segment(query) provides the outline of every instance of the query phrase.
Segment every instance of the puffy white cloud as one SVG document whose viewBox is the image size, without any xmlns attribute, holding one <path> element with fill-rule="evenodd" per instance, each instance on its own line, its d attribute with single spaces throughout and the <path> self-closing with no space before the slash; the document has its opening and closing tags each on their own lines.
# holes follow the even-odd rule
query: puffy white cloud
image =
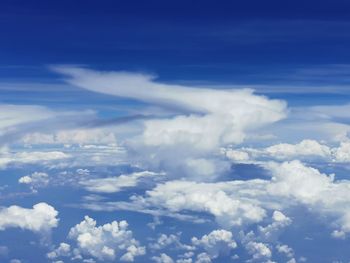
<svg viewBox="0 0 350 263">
<path fill-rule="evenodd" d="M 278 244 L 276 247 L 277 251 L 282 254 L 284 254 L 288 257 L 290 258 L 294 256 L 294 252 L 292 248 L 291 248 L 287 245 L 282 245 Z"/>
<path fill-rule="evenodd" d="M 235 162 L 238 162 L 243 163 L 250 160 L 251 157 L 250 157 L 249 153 L 243 150 L 239 150 L 229 149 L 222 148 L 221 151 L 226 157 Z"/>
<path fill-rule="evenodd" d="M 220 255 L 228 256 L 231 251 L 231 250 L 236 248 L 237 246 L 232 234 L 230 231 L 224 230 L 220 229 L 222 230 L 215 230 L 206 235 L 203 236 L 199 239 L 195 237 L 192 238 L 192 242 L 195 246 L 203 248 L 210 256 L 212 258 L 216 258 Z"/>
<path fill-rule="evenodd" d="M 32 209 L 25 208 L 17 206 L 12 206 L 5 208 L 0 208 L 0 231 L 9 228 L 20 228 L 28 230 L 35 232 L 46 233 L 52 229 L 52 228 L 57 227 L 59 221 L 57 217 L 58 213 L 55 208 L 45 203 L 39 203 L 34 205 Z"/>
<path fill-rule="evenodd" d="M 49 182 L 49 177 L 47 173 L 41 172 L 35 172 L 30 175 L 22 176 L 24 177 L 19 178 L 18 182 L 21 184 L 25 184 L 30 185 L 33 190 L 38 187 L 46 186 Z"/>
<path fill-rule="evenodd" d="M 333 236 L 343 235 L 341 233 L 346 233 L 350 232 L 350 213 L 348 212 L 350 207 L 350 191 L 350 182 L 347 180 L 334 181 L 334 175 L 328 176 L 311 167 L 307 167 L 298 161 L 293 161 L 280 164 L 274 163 L 267 165 L 273 175 L 272 182 L 268 185 L 267 190 L 269 194 L 283 197 L 292 198 L 298 202 L 312 208 L 313 211 L 324 214 L 328 216 L 337 218 L 335 222 L 340 228 L 337 232 L 333 232 Z"/>
<path fill-rule="evenodd" d="M 152 257 L 152 260 L 157 263 L 174 263 L 173 259 L 171 257 L 164 253 L 163 253 L 158 257 L 156 256 Z"/>
<path fill-rule="evenodd" d="M 350 141 L 346 140 L 348 141 L 343 141 L 338 148 L 334 148 L 332 149 L 333 153 L 334 159 L 336 162 L 350 162 Z"/>
<path fill-rule="evenodd" d="M 260 127 L 283 119 L 286 115 L 286 106 L 284 102 L 279 100 L 271 100 L 263 96 L 255 95 L 252 90 L 245 89 L 241 90 L 226 90 L 197 88 L 175 85 L 163 84 L 156 82 L 153 76 L 123 72 L 99 72 L 82 68 L 68 67 L 57 67 L 53 70 L 68 76 L 68 82 L 79 87 L 93 91 L 142 101 L 156 106 L 175 109 L 173 114 L 169 117 L 162 116 L 143 121 L 144 127 L 134 139 L 128 141 L 128 146 L 133 152 L 132 156 L 152 168 L 154 167 L 171 171 L 175 174 L 179 172 L 178 168 L 183 167 L 181 172 L 188 174 L 206 175 L 210 174 L 215 175 L 221 168 L 223 163 L 217 163 L 214 158 L 209 158 L 220 146 L 242 142 L 248 133 Z M 203 163 L 208 169 L 199 169 Z M 174 158 L 175 155 L 180 155 L 184 158 Z"/>
<path fill-rule="evenodd" d="M 305 156 L 317 156 L 325 158 L 329 157 L 331 155 L 331 151 L 329 147 L 321 144 L 314 140 L 304 140 L 299 143 L 295 144 L 290 144 L 284 143 L 271 146 L 265 149 L 265 153 L 275 158 L 280 159 L 286 159 L 299 158 Z"/>
<path fill-rule="evenodd" d="M 259 260 L 257 261 L 262 262 L 262 260 L 266 260 L 272 257 L 272 253 L 269 247 L 265 244 L 260 242 L 250 241 L 245 246 L 249 254 L 251 254 L 254 260 Z"/>
<path fill-rule="evenodd" d="M 158 184 L 154 189 L 147 191 L 147 195 L 146 199 L 138 200 L 144 204 L 147 204 L 151 206 L 162 207 L 174 212 L 185 210 L 189 210 L 199 212 L 206 212 L 212 214 L 220 225 L 228 227 L 237 226 L 241 225 L 245 223 L 258 222 L 264 218 L 266 211 L 254 203 L 240 198 L 233 190 L 239 188 L 237 182 L 223 183 L 199 183 L 187 181 L 170 181 L 163 184 Z"/>
<path fill-rule="evenodd" d="M 129 174 L 122 175 L 115 177 L 102 178 L 86 180 L 87 181 L 81 181 L 80 183 L 83 187 L 89 191 L 93 192 L 108 193 L 112 193 L 121 191 L 125 188 L 132 187 L 138 185 L 139 181 L 144 178 L 158 176 L 162 174 L 146 171 L 141 172 L 137 172 Z"/>
<path fill-rule="evenodd" d="M 86 215 L 82 222 L 71 228 L 68 237 L 76 242 L 77 247 L 72 250 L 76 258 L 82 258 L 85 256 L 93 257 L 101 261 L 114 260 L 119 256 L 121 261 L 134 261 L 135 256 L 140 256 L 145 254 L 145 247 L 139 246 L 139 242 L 133 238 L 133 234 L 131 230 L 128 230 L 128 225 L 126 221 L 121 221 L 119 222 L 115 221 L 100 226 L 96 226 L 96 221 Z"/>
<path fill-rule="evenodd" d="M 154 250 L 161 250 L 165 248 L 171 246 L 174 250 L 174 248 L 179 249 L 190 250 L 194 250 L 194 247 L 189 245 L 182 244 L 180 240 L 180 237 L 181 233 L 177 233 L 176 235 L 174 234 L 167 235 L 165 234 L 160 234 L 158 238 L 155 243 L 153 243 L 149 244 L 149 247 Z"/>
<path fill-rule="evenodd" d="M 272 216 L 273 222 L 270 224 L 264 227 L 260 226 L 258 226 L 258 233 L 259 239 L 265 241 L 272 242 L 277 240 L 280 233 L 284 228 L 291 224 L 292 220 L 281 212 L 279 211 L 274 211 Z"/>
<path fill-rule="evenodd" d="M 262 149 L 256 148 L 249 148 L 243 147 L 239 149 L 222 148 L 221 153 L 230 159 L 236 162 L 252 162 L 262 160 L 268 160 L 272 159 L 281 161 L 284 160 L 292 160 L 296 159 L 301 160 L 319 160 L 327 162 L 350 162 L 350 143 L 348 139 L 341 142 L 340 143 L 339 147 L 333 147 L 323 144 L 322 144 L 315 140 L 303 140 L 296 144 L 282 143 L 273 145 Z"/>
<path fill-rule="evenodd" d="M 261 163 L 263 167 L 269 171 L 271 178 L 240 181 L 239 180 L 213 183 L 202 183 L 190 181 L 177 180 L 160 183 L 154 188 L 146 192 L 144 196 L 132 196 L 130 202 L 92 202 L 83 206 L 86 208 L 96 210 L 129 210 L 147 213 L 157 216 L 171 216 L 184 220 L 195 220 L 191 213 L 203 212 L 214 216 L 217 223 L 225 229 L 237 228 L 247 225 L 262 222 L 269 211 L 273 212 L 273 222 L 268 226 L 259 228 L 261 240 L 267 240 L 274 239 L 284 227 L 288 226 L 292 221 L 281 212 L 287 210 L 292 206 L 300 205 L 310 209 L 316 214 L 320 214 L 333 221 L 332 226 L 340 233 L 350 233 L 350 214 L 347 209 L 350 205 L 350 183 L 346 180 L 334 181 L 334 175 L 327 175 L 314 168 L 305 165 L 299 161 L 291 161 L 280 163 L 275 162 Z"/>
<path fill-rule="evenodd" d="M 65 243 L 60 243 L 60 244 L 57 248 L 52 251 L 46 254 L 49 259 L 54 259 L 60 257 L 66 257 L 71 255 L 71 246 L 69 244 Z"/>
<path fill-rule="evenodd" d="M 281 164 L 273 163 L 268 163 L 268 168 L 272 173 L 273 177 L 272 179 L 273 183 L 268 186 L 268 191 L 275 195 L 280 195 L 284 196 L 293 197 L 300 201 L 304 203 L 313 203 L 318 201 L 321 197 L 323 192 L 329 188 L 332 184 L 334 180 L 334 175 L 330 176 L 321 173 L 316 169 L 304 165 L 298 161 L 292 161 L 290 162 L 285 162 Z"/>
<path fill-rule="evenodd" d="M 195 263 L 210 263 L 212 262 L 210 256 L 206 253 L 201 253 L 197 255 L 197 259 L 196 259 Z"/>
</svg>

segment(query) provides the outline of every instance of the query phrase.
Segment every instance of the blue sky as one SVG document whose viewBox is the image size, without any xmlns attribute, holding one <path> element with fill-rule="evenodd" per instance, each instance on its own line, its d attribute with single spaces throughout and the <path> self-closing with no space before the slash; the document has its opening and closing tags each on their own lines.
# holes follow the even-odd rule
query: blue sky
<svg viewBox="0 0 350 263">
<path fill-rule="evenodd" d="M 0 3 L 0 192 L 0 262 L 18 263 L 119 262 L 191 263 L 264 262 L 346 262 L 350 261 L 349 244 L 350 222 L 350 137 L 350 29 L 350 3 L 346 1 L 157 1 L 4 1 Z"/>
</svg>

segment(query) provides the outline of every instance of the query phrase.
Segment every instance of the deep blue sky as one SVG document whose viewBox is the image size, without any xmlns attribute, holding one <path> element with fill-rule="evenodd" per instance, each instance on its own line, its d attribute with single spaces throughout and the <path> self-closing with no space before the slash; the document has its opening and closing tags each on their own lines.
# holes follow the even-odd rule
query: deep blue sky
<svg viewBox="0 0 350 263">
<path fill-rule="evenodd" d="M 155 220 L 150 214 L 139 213 L 141 208 L 147 210 L 158 206 L 128 209 L 104 207 L 105 202 L 127 201 L 132 196 L 145 197 L 145 190 L 152 190 L 156 183 L 171 182 L 176 179 L 193 180 L 184 171 L 194 163 L 200 171 L 210 170 L 204 161 L 221 168 L 212 172 L 214 182 L 240 180 L 253 183 L 245 185 L 248 193 L 262 190 L 251 179 L 264 179 L 272 185 L 271 171 L 260 164 L 271 160 L 276 163 L 297 159 L 328 174 L 336 173 L 336 181 L 329 183 L 331 190 L 323 192 L 316 179 L 314 183 L 307 180 L 305 186 L 321 190 L 316 199 L 321 203 L 320 207 L 291 195 L 284 202 L 280 195 L 255 197 L 256 203 L 279 204 L 294 222 L 285 231 L 281 229 L 279 240 L 271 241 L 272 259 L 286 263 L 286 257 L 276 252 L 275 242 L 290 245 L 294 250 L 297 262 L 304 262 L 302 256 L 308 257 L 309 262 L 331 262 L 335 260 L 350 260 L 348 232 L 345 239 L 334 239 L 330 235 L 350 207 L 346 190 L 350 187 L 349 175 L 350 119 L 346 112 L 350 110 L 350 0 L 332 0 L 274 1 L 264 0 L 228 1 L 170 1 L 62 0 L 58 1 L 0 0 L 0 220 L 2 208 L 14 205 L 28 208 L 39 202 L 47 202 L 59 210 L 60 226 L 52 232 L 52 242 L 43 247 L 37 234 L 15 227 L 0 231 L 0 261 L 18 258 L 23 262 L 48 262 L 46 254 L 63 241 L 76 246 L 76 242 L 66 238 L 70 229 L 88 215 L 96 219 L 99 225 L 116 220 L 128 220 L 137 240 L 146 246 L 161 233 L 174 234 L 183 231 L 182 242 L 191 244 L 190 237 L 200 237 L 219 227 L 212 214 L 184 208 L 184 215 L 193 215 L 208 220 L 204 225 L 160 215 L 162 223 L 153 230 L 145 226 Z M 227 131 L 248 121 L 247 145 L 220 143 L 210 150 L 196 149 L 196 140 L 185 143 L 162 143 L 153 147 L 143 141 L 147 119 L 134 122 L 141 113 L 165 125 L 151 131 L 165 133 L 168 126 L 179 129 L 179 138 L 196 138 L 208 133 L 219 141 L 227 134 L 205 132 L 226 125 Z M 117 176 L 143 170 L 168 173 L 166 179 L 144 179 L 139 185 L 111 193 L 90 191 L 82 185 L 85 181 Z M 99 87 L 72 86 L 63 76 L 51 69 L 58 64 L 92 69 L 96 77 L 100 71 L 116 71 L 108 93 L 100 93 Z M 287 102 L 288 108 L 270 102 L 260 108 L 259 101 L 252 95 L 248 95 L 249 106 L 240 108 L 239 98 L 232 89 L 227 91 L 237 100 L 224 99 L 217 90 L 233 88 L 250 87 L 271 99 L 278 98 Z M 263 147 L 281 143 L 299 143 L 299 138 L 317 140 L 325 148 L 307 144 L 305 157 L 300 144 L 293 154 L 285 159 L 268 155 Z M 211 99 L 197 100 L 197 94 L 187 93 L 193 105 L 170 85 L 164 85 L 175 98 L 174 103 L 158 89 L 157 82 L 168 84 L 182 84 L 185 91 L 190 86 L 210 88 Z M 243 149 L 247 146 L 256 151 L 257 156 L 248 166 L 245 160 L 230 160 L 221 150 Z M 49 185 L 39 185 L 18 183 L 23 176 L 33 176 L 34 171 L 48 173 Z M 131 90 L 135 72 L 158 75 L 154 81 L 142 80 L 136 92 Z M 267 218 L 239 230 L 253 230 L 271 223 L 272 208 L 268 208 Z M 238 247 L 230 256 L 239 253 L 241 262 L 252 257 L 241 241 Z M 49 151 L 61 151 L 68 154 L 70 159 L 46 160 Z M 277 112 L 286 116 L 272 120 L 260 130 L 259 119 L 262 115 L 268 119 Z M 148 248 L 147 254 L 134 262 L 151 262 L 152 256 L 158 256 L 160 252 Z M 124 83 L 117 71 L 127 71 L 130 75 L 122 93 L 115 92 Z M 203 111 L 201 106 L 221 105 L 226 110 Z M 32 151 L 41 151 L 45 154 L 33 162 L 25 160 L 32 157 Z M 94 211 L 83 206 L 91 202 L 101 206 L 101 211 Z M 194 121 L 170 125 L 178 116 L 180 120 L 194 117 Z M 79 177 L 78 168 L 91 170 L 87 177 Z M 179 252 L 172 247 L 164 251 L 175 258 Z M 148 101 L 142 85 L 154 92 Z M 200 125 L 207 115 L 211 117 L 206 128 Z M 227 263 L 228 258 L 214 258 L 212 262 Z M 48 112 L 54 114 L 46 119 L 35 119 Z M 327 198 L 331 201 L 334 196 L 334 204 L 321 206 Z M 103 141 L 110 135 L 115 135 L 115 142 Z M 233 231 L 235 240 L 240 240 L 238 228 Z M 8 246 L 9 252 L 2 255 L 1 246 Z M 314 150 L 320 159 L 307 157 Z M 286 180 L 297 193 L 299 187 Z M 94 111 L 96 115 L 86 115 L 87 110 Z M 162 214 L 172 212 L 160 207 Z M 345 185 L 337 192 L 337 183 Z M 78 262 L 67 257 L 64 262 Z M 131 122 L 120 121 L 120 115 Z M 276 110 L 263 114 L 270 107 Z M 300 188 L 309 191 L 301 182 Z M 237 123 L 230 124 L 239 115 Z"/>
<path fill-rule="evenodd" d="M 302 72 L 304 68 L 315 70 L 328 65 L 348 64 L 350 59 L 350 1 L 170 1 L 8 1 L 0 2 L 0 78 L 5 79 L 35 79 L 47 74 L 44 66 L 52 64 L 82 64 L 101 69 L 144 71 L 157 73 L 163 80 L 233 83 L 285 83 L 285 79 L 302 84 L 324 83 L 324 77 L 313 77 L 312 72 Z"/>
</svg>

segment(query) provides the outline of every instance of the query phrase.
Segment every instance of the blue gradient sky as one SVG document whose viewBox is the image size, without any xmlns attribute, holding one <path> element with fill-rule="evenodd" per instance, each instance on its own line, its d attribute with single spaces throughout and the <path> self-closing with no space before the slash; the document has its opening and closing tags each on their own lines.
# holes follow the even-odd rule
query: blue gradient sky
<svg viewBox="0 0 350 263">
<path fill-rule="evenodd" d="M 349 192 L 350 148 L 350 2 L 344 0 L 322 1 L 129 1 L 85 0 L 37 1 L 1 0 L 0 8 L 0 262 L 18 263 L 65 262 L 119 262 L 126 249 L 117 247 L 106 236 L 103 245 L 116 249 L 117 257 L 107 257 L 102 250 L 94 253 L 91 248 L 82 248 L 76 238 L 67 235 L 87 215 L 96 220 L 98 226 L 115 221 L 126 220 L 138 247 L 143 246 L 147 251 L 135 256 L 134 262 L 186 263 L 269 262 L 346 262 L 350 260 L 349 244 L 350 214 Z M 11 207 L 16 206 L 28 210 L 30 220 L 36 220 L 32 207 L 42 201 L 58 211 L 59 222 L 48 230 L 37 231 L 31 226 L 8 222 L 4 218 L 11 218 Z M 238 247 L 230 249 L 227 241 L 223 239 L 208 248 L 204 243 L 196 244 L 192 237 L 200 238 L 217 229 L 231 233 Z M 222 192 L 230 203 L 248 201 L 253 214 L 244 216 L 244 207 L 238 214 L 221 210 L 223 206 L 219 198 Z M 174 235 L 181 239 L 161 249 L 153 249 L 160 234 Z M 187 184 L 190 193 L 198 191 L 203 200 L 214 191 L 212 199 L 203 203 L 175 188 L 182 183 Z M 58 248 L 61 241 L 71 245 L 70 253 L 51 257 L 47 254 Z M 253 215 L 255 205 L 264 210 L 265 215 L 257 221 Z M 288 218 L 278 223 L 272 214 L 278 210 Z M 229 225 L 230 219 L 242 216 L 243 224 Z M 134 181 L 130 186 L 118 180 L 124 175 Z M 269 225 L 273 234 L 268 238 L 261 233 Z M 288 245 L 292 253 L 277 251 L 281 245 Z M 137 172 L 155 173 L 150 176 L 133 177 Z M 35 172 L 47 174 L 35 182 Z M 31 182 L 20 182 L 24 176 L 32 177 Z M 200 259 L 200 253 L 205 253 L 211 261 Z M 263 254 L 262 246 L 266 246 L 272 254 Z M 254 93 L 244 93 L 243 88 L 254 89 Z M 274 183 L 283 182 L 276 191 Z M 163 186 L 170 186 L 167 191 L 161 192 Z M 182 206 L 177 202 L 183 199 L 187 199 Z M 212 205 L 221 211 L 217 215 Z M 128 237 L 120 242 L 131 242 Z M 190 257 L 184 252 L 194 252 Z M 99 184 L 103 190 L 95 190 Z"/>
</svg>

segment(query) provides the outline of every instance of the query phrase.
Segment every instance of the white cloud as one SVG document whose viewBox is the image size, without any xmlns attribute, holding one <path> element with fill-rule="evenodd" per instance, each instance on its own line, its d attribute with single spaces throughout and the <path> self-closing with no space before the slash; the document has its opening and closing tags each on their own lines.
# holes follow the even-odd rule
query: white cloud
<svg viewBox="0 0 350 263">
<path fill-rule="evenodd" d="M 97 128 L 93 129 L 83 129 L 79 128 L 81 129 L 63 130 L 52 133 L 44 133 L 36 132 L 27 134 L 20 140 L 25 144 L 29 145 L 44 144 L 115 144 L 117 141 L 116 136 L 113 132 L 106 129 Z"/>
<path fill-rule="evenodd" d="M 197 259 L 196 259 L 195 263 L 210 263 L 212 262 L 210 256 L 206 253 L 201 253 L 197 255 Z"/>
<path fill-rule="evenodd" d="M 152 257 L 152 260 L 157 263 L 174 263 L 173 259 L 166 254 L 165 253 L 161 253 L 159 257 L 156 256 Z"/>
<path fill-rule="evenodd" d="M 146 192 L 145 196 L 133 196 L 130 202 L 123 202 L 93 203 L 84 205 L 84 207 L 95 210 L 105 210 L 112 211 L 116 209 L 129 210 L 143 212 L 158 216 L 171 216 L 187 220 L 194 220 L 190 212 L 203 212 L 214 216 L 218 224 L 224 228 L 240 227 L 245 224 L 252 224 L 261 222 L 269 211 L 280 210 L 273 213 L 273 222 L 269 227 L 259 228 L 261 233 L 272 238 L 285 226 L 289 225 L 291 220 L 280 212 L 288 209 L 292 206 L 301 205 L 311 209 L 316 214 L 321 214 L 328 218 L 333 220 L 333 227 L 337 230 L 346 233 L 350 232 L 350 214 L 346 208 L 350 208 L 350 190 L 350 184 L 347 180 L 335 181 L 333 175 L 326 175 L 314 168 L 306 166 L 299 161 L 292 161 L 283 163 L 271 162 L 261 164 L 271 173 L 271 179 L 262 180 L 258 179 L 242 181 L 234 181 L 211 183 L 204 183 L 176 180 L 158 184 L 155 188 Z"/>
<path fill-rule="evenodd" d="M 41 172 L 35 172 L 30 175 L 22 176 L 24 177 L 19 178 L 18 182 L 21 184 L 25 184 L 30 185 L 33 190 L 35 190 L 35 188 L 46 186 L 49 182 L 49 177 L 47 173 Z"/>
<path fill-rule="evenodd" d="M 337 148 L 333 148 L 332 150 L 335 162 L 350 162 L 350 141 L 348 140 L 346 141 L 341 142 L 339 147 Z"/>
<path fill-rule="evenodd" d="M 149 247 L 154 250 L 161 250 L 165 248 L 170 247 L 173 249 L 193 250 L 194 250 L 194 247 L 189 245 L 182 244 L 180 240 L 180 237 L 181 233 L 177 233 L 176 235 L 174 234 L 167 235 L 165 234 L 160 234 L 158 238 L 155 243 L 153 243 L 149 244 Z"/>
<path fill-rule="evenodd" d="M 227 227 L 238 226 L 243 224 L 261 221 L 265 215 L 265 210 L 249 200 L 240 199 L 235 190 L 240 187 L 235 182 L 225 183 L 198 183 L 187 181 L 170 181 L 163 184 L 158 184 L 153 190 L 147 191 L 147 197 L 139 201 L 150 206 L 162 207 L 174 212 L 185 210 L 189 210 L 199 212 L 206 212 L 212 214 L 220 225 Z"/>
<path fill-rule="evenodd" d="M 276 247 L 277 251 L 282 254 L 285 254 L 287 258 L 288 257 L 290 258 L 294 256 L 294 252 L 292 248 L 291 248 L 287 245 L 282 245 L 278 244 Z"/>
<path fill-rule="evenodd" d="M 297 144 L 290 144 L 284 143 L 271 146 L 265 149 L 265 153 L 275 158 L 280 159 L 286 159 L 299 158 L 305 156 L 317 156 L 327 158 L 331 155 L 331 151 L 329 147 L 321 144 L 314 140 L 304 140 Z"/>
<path fill-rule="evenodd" d="M 8 152 L 3 154 L 0 158 L 0 168 L 5 168 L 10 164 L 34 164 L 32 163 L 44 162 L 42 163 L 58 160 L 66 159 L 70 157 L 71 156 L 67 154 L 60 151 L 47 151 L 43 152 L 35 151 L 30 152 L 28 151 L 29 152 L 24 152 L 10 153 Z"/>
<path fill-rule="evenodd" d="M 273 177 L 272 179 L 273 183 L 268 186 L 268 190 L 271 194 L 284 196 L 291 197 L 295 198 L 303 203 L 311 204 L 317 202 L 322 196 L 322 192 L 326 191 L 332 184 L 334 180 L 334 175 L 330 176 L 321 173 L 316 169 L 304 165 L 298 161 L 292 161 L 290 162 L 285 162 L 281 164 L 274 163 L 270 163 L 267 165 L 269 170 L 272 172 Z"/>
<path fill-rule="evenodd" d="M 228 256 L 231 251 L 231 250 L 236 248 L 237 246 L 232 234 L 230 231 L 224 230 L 220 229 L 222 230 L 215 230 L 206 235 L 203 236 L 199 239 L 195 237 L 192 238 L 192 242 L 195 246 L 203 248 L 211 258 L 216 258 L 221 255 L 222 256 Z"/>
<path fill-rule="evenodd" d="M 108 193 L 113 193 L 121 191 L 125 188 L 137 186 L 141 179 L 150 177 L 158 176 L 162 174 L 146 171 L 138 172 L 129 174 L 117 176 L 118 177 L 113 177 L 93 179 L 79 182 L 83 187 L 89 191 L 93 192 Z"/>
<path fill-rule="evenodd" d="M 52 251 L 46 254 L 49 259 L 54 259 L 60 257 L 64 257 L 71 256 L 71 246 L 69 244 L 65 243 L 60 243 L 60 244 L 57 248 Z"/>
<path fill-rule="evenodd" d="M 33 105 L 18 105 L 4 104 L 0 104 L 0 134 L 5 131 L 5 129 L 16 125 L 25 123 L 47 119 L 55 116 L 55 113 L 51 111 L 45 107 Z"/>
<path fill-rule="evenodd" d="M 272 216 L 273 222 L 270 224 L 264 227 L 260 226 L 258 226 L 258 238 L 263 241 L 270 242 L 277 241 L 279 237 L 279 233 L 283 231 L 285 227 L 289 226 L 292 222 L 292 221 L 289 217 L 285 216 L 282 212 L 278 211 L 274 211 Z"/>
<path fill-rule="evenodd" d="M 49 232 L 52 228 L 57 227 L 59 221 L 57 217 L 58 213 L 55 208 L 45 203 L 39 203 L 34 205 L 32 209 L 24 208 L 17 206 L 12 206 L 5 208 L 0 208 L 0 231 L 9 228 L 19 228 L 29 230 L 35 232 L 41 233 L 45 233 Z"/>
<path fill-rule="evenodd" d="M 100 226 L 96 226 L 96 221 L 86 215 L 82 222 L 71 228 L 68 237 L 76 242 L 77 247 L 73 249 L 73 253 L 76 258 L 83 258 L 84 256 L 93 257 L 102 261 L 114 260 L 119 256 L 121 261 L 134 261 L 134 258 L 145 254 L 145 248 L 139 245 L 139 242 L 133 238 L 133 234 L 131 230 L 128 230 L 128 225 L 126 221 L 121 221 L 119 222 L 115 221 Z"/>
<path fill-rule="evenodd" d="M 272 253 L 269 247 L 265 244 L 260 242 L 250 241 L 245 246 L 249 254 L 251 254 L 254 260 L 259 260 L 257 261 L 262 262 L 262 260 L 267 260 L 272 257 Z"/>
<path fill-rule="evenodd" d="M 181 172 L 190 175 L 206 175 L 210 172 L 213 177 L 222 167 L 222 162 L 218 163 L 211 156 L 220 146 L 242 142 L 248 133 L 260 127 L 283 119 L 286 115 L 286 104 L 279 100 L 270 100 L 265 97 L 253 94 L 252 90 L 225 90 L 197 88 L 175 85 L 157 83 L 153 76 L 123 72 L 99 72 L 82 68 L 66 67 L 57 67 L 53 70 L 68 76 L 68 82 L 79 87 L 93 91 L 142 101 L 157 106 L 178 109 L 169 117 L 163 116 L 144 121 L 144 128 L 138 135 L 128 142 L 128 147 L 132 149 L 134 157 L 143 162 L 147 169 L 156 168 L 164 169 L 178 175 L 178 167 L 183 167 Z M 199 162 L 204 164 L 210 169 L 199 169 Z M 180 155 L 184 158 L 174 158 L 175 155 Z"/>
<path fill-rule="evenodd" d="M 334 223 L 340 227 L 339 233 L 346 233 L 350 232 L 350 213 L 348 212 L 350 207 L 350 191 L 349 193 L 350 185 L 349 180 L 334 181 L 334 175 L 328 176 L 319 172 L 318 170 L 304 165 L 298 161 L 293 161 L 280 164 L 274 163 L 267 165 L 273 175 L 272 182 L 268 187 L 267 190 L 270 194 L 283 197 L 292 198 L 298 202 L 312 208 L 312 210 L 330 217 L 336 219 Z"/>
</svg>

